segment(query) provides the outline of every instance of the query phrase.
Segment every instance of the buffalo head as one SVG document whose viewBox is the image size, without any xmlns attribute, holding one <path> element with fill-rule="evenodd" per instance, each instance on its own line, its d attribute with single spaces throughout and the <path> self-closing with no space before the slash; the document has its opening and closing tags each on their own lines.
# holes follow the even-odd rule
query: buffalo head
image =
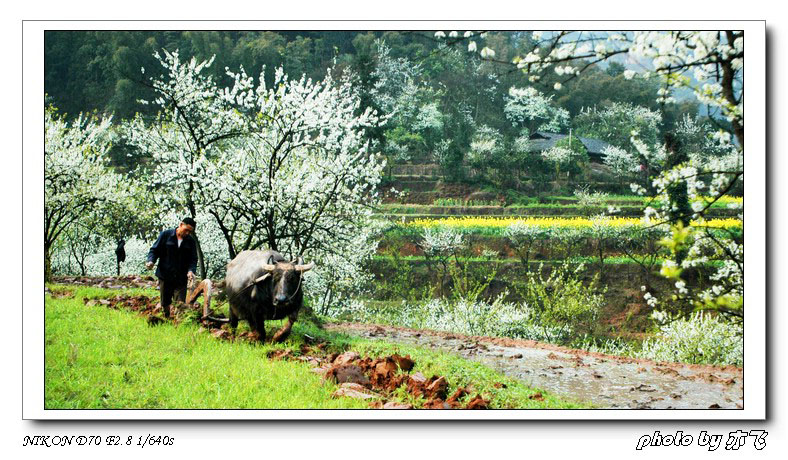
<svg viewBox="0 0 788 460">
<path fill-rule="evenodd" d="M 273 305 L 285 304 L 295 297 L 301 287 L 302 276 L 304 272 L 311 270 L 315 266 L 314 262 L 305 265 L 300 257 L 295 261 L 290 262 L 284 261 L 274 261 L 273 256 L 269 258 L 268 263 L 263 265 L 263 269 L 266 273 L 263 277 L 272 277 L 272 299 Z"/>
</svg>

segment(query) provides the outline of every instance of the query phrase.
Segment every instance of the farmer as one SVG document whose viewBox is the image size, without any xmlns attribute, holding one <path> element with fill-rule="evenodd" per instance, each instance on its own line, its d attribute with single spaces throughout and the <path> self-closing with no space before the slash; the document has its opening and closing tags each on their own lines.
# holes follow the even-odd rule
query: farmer
<svg viewBox="0 0 788 460">
<path fill-rule="evenodd" d="M 170 306 L 174 295 L 176 300 L 185 301 L 187 286 L 187 282 L 192 281 L 196 270 L 197 258 L 196 242 L 191 236 L 196 227 L 196 223 L 191 217 L 185 217 L 176 229 L 163 230 L 151 248 L 147 257 L 146 268 L 151 269 L 158 258 L 159 262 L 155 275 L 159 278 L 160 302 L 166 318 L 170 316 Z"/>
</svg>

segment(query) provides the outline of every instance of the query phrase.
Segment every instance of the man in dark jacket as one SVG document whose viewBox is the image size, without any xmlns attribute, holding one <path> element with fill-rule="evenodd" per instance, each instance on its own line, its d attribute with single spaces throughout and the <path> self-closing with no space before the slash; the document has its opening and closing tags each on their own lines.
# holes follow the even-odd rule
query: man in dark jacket
<svg viewBox="0 0 788 460">
<path fill-rule="evenodd" d="M 159 263 L 155 274 L 159 278 L 160 298 L 165 317 L 170 317 L 170 306 L 174 295 L 176 300 L 185 301 L 187 286 L 187 282 L 193 280 L 197 262 L 196 242 L 191 236 L 195 229 L 196 223 L 192 218 L 188 217 L 183 219 L 177 228 L 162 231 L 158 238 L 151 248 L 147 257 L 146 268 L 151 269 L 158 258 Z"/>
</svg>

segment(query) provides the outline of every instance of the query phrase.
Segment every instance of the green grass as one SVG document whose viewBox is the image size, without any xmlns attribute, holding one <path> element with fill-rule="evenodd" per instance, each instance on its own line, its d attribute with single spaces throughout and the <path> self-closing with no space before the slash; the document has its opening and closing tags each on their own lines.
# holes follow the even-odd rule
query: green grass
<svg viewBox="0 0 788 460">
<path fill-rule="evenodd" d="M 234 344 L 218 340 L 191 324 L 176 326 L 167 324 L 150 328 L 144 319 L 130 312 L 111 310 L 103 306 L 85 307 L 80 297 L 101 293 L 100 289 L 79 289 L 76 299 L 46 299 L 46 336 L 45 407 L 49 409 L 108 408 L 351 408 L 367 407 L 365 403 L 347 398 L 332 399 L 330 395 L 336 388 L 332 385 L 322 385 L 320 377 L 310 371 L 307 364 L 267 360 L 266 353 L 272 348 L 241 343 Z"/>
<path fill-rule="evenodd" d="M 605 204 L 618 203 L 631 203 L 639 205 L 651 204 L 653 206 L 657 206 L 662 203 L 658 200 L 654 200 L 650 197 L 647 197 L 635 195 L 624 195 L 608 194 L 603 201 Z M 548 196 L 543 198 L 542 200 L 547 202 L 554 201 L 568 201 L 577 202 L 578 198 L 573 195 L 569 196 Z M 712 204 L 711 208 L 727 208 L 728 202 L 734 197 L 724 196 L 718 201 Z M 524 199 L 526 203 L 532 203 L 533 198 Z"/>
<path fill-rule="evenodd" d="M 566 259 L 536 259 L 532 256 L 528 263 L 532 265 L 537 265 L 541 263 L 548 264 L 561 264 L 565 262 L 575 264 L 598 264 L 599 258 L 595 256 L 580 256 L 570 257 Z M 503 263 L 521 263 L 521 259 L 517 258 L 496 258 L 474 257 L 458 257 L 459 260 L 465 262 L 492 263 L 496 262 Z M 414 255 L 394 257 L 389 255 L 379 255 L 373 255 L 372 259 L 376 261 L 392 261 L 396 260 L 412 262 L 419 262 L 427 260 L 425 256 L 418 256 Z M 605 264 L 617 265 L 636 264 L 638 263 L 631 258 L 626 256 L 607 256 L 603 259 Z M 709 260 L 699 266 L 717 267 L 723 265 L 723 261 L 717 260 Z M 665 260 L 662 258 L 657 258 L 655 263 L 659 266 Z"/>
<path fill-rule="evenodd" d="M 454 198 L 435 198 L 432 204 L 435 206 L 457 206 L 464 207 L 487 206 L 500 206 L 500 201 L 484 200 L 477 200 Z"/>
<path fill-rule="evenodd" d="M 391 222 L 389 226 L 383 231 L 384 236 L 391 239 L 398 238 L 417 240 L 422 238 L 424 233 L 424 228 L 417 225 L 413 225 L 409 223 Z M 486 237 L 506 238 L 505 233 L 508 227 L 500 225 L 498 226 L 456 226 L 452 228 L 458 232 L 467 235 L 474 235 Z M 742 228 L 732 228 L 724 229 L 714 228 L 710 229 L 710 233 L 721 239 L 728 239 L 732 237 L 741 238 L 742 232 Z M 588 238 L 595 238 L 596 236 L 590 227 L 571 230 L 575 232 L 583 232 L 576 235 Z M 629 230 L 633 238 L 641 236 L 641 228 L 635 227 Z M 561 228 L 559 227 L 546 227 L 556 232 L 567 231 L 570 227 Z M 550 216 L 539 216 L 537 217 L 552 218 L 556 219 L 570 216 L 562 216 L 552 215 Z M 494 218 L 494 216 L 472 216 L 470 217 L 489 218 Z M 461 218 L 464 216 L 450 216 L 457 218 Z M 506 216 L 506 218 L 512 218 L 517 216 Z M 429 216 L 434 219 L 437 216 Z"/>
<path fill-rule="evenodd" d="M 155 290 L 131 289 L 121 291 L 53 285 L 52 290 L 72 289 L 76 296 L 69 298 L 46 298 L 45 405 L 46 409 L 76 409 L 145 408 L 158 409 L 289 408 L 334 409 L 367 408 L 368 402 L 347 398 L 331 398 L 337 386 L 323 381 L 320 376 L 311 372 L 309 364 L 293 361 L 271 361 L 265 355 L 272 349 L 285 347 L 299 349 L 305 333 L 331 342 L 334 349 L 355 349 L 363 355 L 383 356 L 396 352 L 411 355 L 417 362 L 413 372 L 421 372 L 428 377 L 434 374 L 445 375 L 452 391 L 459 385 L 473 384 L 476 389 L 492 399 L 492 406 L 500 408 L 564 408 L 589 407 L 564 401 L 543 392 L 544 402 L 527 398 L 537 391 L 474 362 L 470 362 L 458 356 L 429 350 L 361 339 L 325 331 L 308 322 L 298 322 L 291 338 L 279 346 L 217 340 L 206 331 L 200 332 L 197 324 L 185 321 L 177 325 L 170 323 L 151 327 L 143 317 L 131 312 L 84 305 L 83 297 L 143 294 L 155 296 Z M 268 322 L 269 333 L 280 322 Z M 497 382 L 506 383 L 507 388 L 494 388 Z"/>
</svg>

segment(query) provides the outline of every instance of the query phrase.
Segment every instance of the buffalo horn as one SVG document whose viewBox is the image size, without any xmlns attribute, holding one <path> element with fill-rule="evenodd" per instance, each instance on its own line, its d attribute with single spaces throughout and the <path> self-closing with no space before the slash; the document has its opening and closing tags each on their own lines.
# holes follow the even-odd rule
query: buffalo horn
<svg viewBox="0 0 788 460">
<path fill-rule="evenodd" d="M 302 272 L 302 273 L 310 270 L 315 267 L 314 266 L 315 265 L 314 261 L 306 265 L 300 264 L 296 265 L 295 268 L 298 271 Z"/>
</svg>

